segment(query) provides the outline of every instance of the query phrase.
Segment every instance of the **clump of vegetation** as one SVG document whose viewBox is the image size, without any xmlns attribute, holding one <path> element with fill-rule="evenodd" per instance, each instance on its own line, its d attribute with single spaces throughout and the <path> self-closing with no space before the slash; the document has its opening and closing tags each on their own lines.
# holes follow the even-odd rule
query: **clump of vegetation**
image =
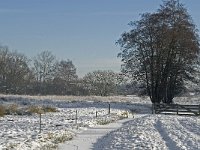
<svg viewBox="0 0 200 150">
<path fill-rule="evenodd" d="M 72 135 L 64 134 L 60 134 L 62 135 L 56 136 L 54 137 L 54 141 L 52 141 L 56 144 L 62 143 L 66 141 L 72 140 L 73 136 Z"/>
<path fill-rule="evenodd" d="M 25 114 L 25 113 L 24 109 L 20 109 L 17 104 L 12 104 L 3 106 L 1 104 L 0 110 L 0 114 L 9 115 L 21 115 Z"/>
<path fill-rule="evenodd" d="M 125 111 L 124 112 L 123 111 L 119 117 L 120 117 L 120 119 L 128 118 L 128 113 L 129 112 Z"/>
<path fill-rule="evenodd" d="M 36 113 L 38 114 L 43 113 L 41 108 L 38 106 L 29 106 L 28 108 L 28 112 L 33 113 L 31 114 Z"/>
<path fill-rule="evenodd" d="M 40 149 L 45 150 L 50 150 L 57 149 L 58 146 L 52 143 L 47 143 L 49 144 L 42 145 L 40 148 Z"/>
<path fill-rule="evenodd" d="M 111 121 L 113 120 L 99 119 L 101 120 L 97 120 L 97 124 L 100 125 L 105 125 L 113 122 Z"/>
<path fill-rule="evenodd" d="M 46 113 L 49 112 L 58 112 L 58 110 L 54 107 L 48 106 L 44 106 L 42 107 L 33 105 L 26 108 L 19 108 L 17 104 L 11 104 L 6 106 L 0 105 L 0 117 L 3 117 L 5 115 L 30 115 L 35 113 L 40 114 Z"/>
<path fill-rule="evenodd" d="M 55 133 L 56 132 L 51 132 L 44 134 L 39 135 L 35 140 L 37 140 L 38 144 L 35 149 L 48 150 L 54 150 L 58 149 L 58 144 L 61 143 L 65 142 L 66 141 L 72 140 L 74 135 L 73 133 L 65 130 L 64 131 Z M 16 149 L 22 149 L 22 145 L 19 143 L 14 142 L 12 143 L 8 143 L 5 145 L 5 149 L 7 150 Z M 28 147 L 30 148 L 32 147 L 29 147 L 30 145 Z M 30 141 L 25 141 L 28 142 Z"/>
<path fill-rule="evenodd" d="M 0 105 L 0 117 L 2 117 L 6 114 L 6 110 L 4 106 L 2 105 Z"/>
<path fill-rule="evenodd" d="M 6 149 L 11 150 L 11 149 L 15 149 L 18 145 L 17 143 L 9 143 L 6 147 Z"/>
<path fill-rule="evenodd" d="M 58 112 L 58 110 L 54 107 L 48 106 L 44 106 L 43 108 L 44 112 Z"/>
<path fill-rule="evenodd" d="M 8 115 L 13 114 L 18 114 L 18 105 L 16 104 L 10 104 L 6 109 L 6 114 L 10 114 Z"/>
<path fill-rule="evenodd" d="M 28 108 L 28 112 L 32 113 L 43 114 L 41 113 L 52 112 L 57 112 L 57 109 L 55 107 L 45 106 L 41 107 L 37 106 L 31 106 Z"/>
<path fill-rule="evenodd" d="M 64 143 L 62 142 L 68 141 L 73 139 L 73 134 L 67 131 L 65 131 L 65 132 L 61 134 L 57 133 L 53 133 L 51 132 L 47 134 L 45 138 L 41 140 L 41 142 L 45 142 L 46 144 L 42 145 L 43 146 L 39 149 L 49 150 L 50 149 L 57 149 L 59 143 Z M 50 141 L 48 142 L 46 143 L 46 141 Z"/>
</svg>

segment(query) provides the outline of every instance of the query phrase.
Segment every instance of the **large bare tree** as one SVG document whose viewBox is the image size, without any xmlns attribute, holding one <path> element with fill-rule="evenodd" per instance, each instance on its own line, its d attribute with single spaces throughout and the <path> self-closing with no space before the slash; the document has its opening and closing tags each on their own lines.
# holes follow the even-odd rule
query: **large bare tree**
<svg viewBox="0 0 200 150">
<path fill-rule="evenodd" d="M 131 74 L 134 79 L 142 81 L 146 83 L 146 88 L 152 102 L 155 103 L 159 103 L 162 101 L 166 103 L 171 103 L 174 97 L 180 89 L 182 87 L 184 79 L 193 71 L 193 67 L 197 62 L 197 56 L 199 52 L 199 37 L 197 31 L 193 22 L 185 7 L 176 0 L 169 0 L 164 2 L 156 12 L 152 13 L 148 13 L 142 14 L 140 20 L 129 23 L 132 28 L 130 31 L 123 33 L 121 37 L 118 41 L 118 43 L 121 47 L 121 53 L 119 53 L 119 57 L 121 57 L 123 62 L 122 70 L 123 72 Z"/>
</svg>

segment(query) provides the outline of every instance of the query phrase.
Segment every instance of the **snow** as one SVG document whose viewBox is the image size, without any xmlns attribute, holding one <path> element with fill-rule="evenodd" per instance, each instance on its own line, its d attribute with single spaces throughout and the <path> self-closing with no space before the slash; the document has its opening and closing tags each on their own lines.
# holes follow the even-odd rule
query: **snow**
<svg viewBox="0 0 200 150">
<path fill-rule="evenodd" d="M 65 142 L 64 144 L 60 144 L 59 147 L 60 150 L 68 150 L 79 149 L 88 150 L 93 148 L 93 143 L 97 142 L 99 138 L 100 138 L 105 135 L 110 133 L 112 131 L 122 126 L 122 122 L 123 123 L 131 119 L 124 119 L 113 123 L 111 123 L 107 125 L 98 125 L 94 127 L 90 128 L 89 128 L 76 136 L 73 140 Z M 102 143 L 100 143 L 101 145 L 97 147 L 102 150 Z"/>
<path fill-rule="evenodd" d="M 0 142 L 1 148 L 10 147 L 13 145 L 19 149 L 28 149 L 33 147 L 37 142 L 37 145 L 44 145 L 49 139 L 49 142 L 54 142 L 48 138 L 49 134 L 56 135 L 54 134 L 64 133 L 72 136 L 74 134 L 87 127 L 91 127 L 96 125 L 100 119 L 116 120 L 118 119 L 117 112 L 118 114 L 122 111 L 112 109 L 113 114 L 107 116 L 107 109 L 89 108 L 77 108 L 79 109 L 71 108 L 59 108 L 59 112 L 53 113 L 42 114 L 42 132 L 40 135 L 39 131 L 40 131 L 39 115 L 36 114 L 31 116 L 19 116 L 9 115 L 1 118 L 0 123 L 0 135 L 1 139 Z M 76 110 L 78 110 L 78 117 L 77 124 L 75 118 Z M 99 118 L 96 118 L 96 110 L 98 113 Z M 38 148 L 42 146 L 37 146 Z"/>
<path fill-rule="evenodd" d="M 0 95 L 4 99 L 0 99 L 0 104 L 7 105 L 15 103 L 21 107 L 26 107 L 31 105 L 46 106 L 52 106 L 57 108 L 58 112 L 42 114 L 42 130 L 40 134 L 39 114 L 29 115 L 7 115 L 0 118 L 0 149 L 28 150 L 49 149 L 72 150 L 76 149 L 81 150 L 108 150 L 112 149 L 121 150 L 125 150 L 136 149 L 141 150 L 145 149 L 160 150 L 196 150 L 200 149 L 200 116 L 159 115 L 151 114 L 151 101 L 146 97 L 129 96 L 97 97 L 72 97 L 43 96 L 43 97 L 7 95 Z M 175 99 L 175 103 L 186 104 L 200 104 L 199 97 L 195 96 L 189 97 L 178 97 Z M 111 113 L 108 115 L 108 103 L 111 107 Z M 123 114 L 128 114 L 128 118 L 123 119 Z M 77 121 L 76 118 L 76 111 L 77 113 Z"/>
<path fill-rule="evenodd" d="M 200 147 L 200 139 L 199 118 L 195 117 L 168 116 L 162 115 L 138 115 L 136 118 L 123 124 L 123 126 L 115 131 L 108 134 L 102 138 L 96 143 L 94 145 L 94 150 L 101 150 L 97 147 L 101 146 L 101 149 L 121 149 L 125 150 L 132 149 L 144 149 L 167 150 L 190 150 L 188 149 L 194 150 L 198 150 Z M 185 121 L 189 119 L 190 121 L 188 126 L 182 123 Z"/>
</svg>

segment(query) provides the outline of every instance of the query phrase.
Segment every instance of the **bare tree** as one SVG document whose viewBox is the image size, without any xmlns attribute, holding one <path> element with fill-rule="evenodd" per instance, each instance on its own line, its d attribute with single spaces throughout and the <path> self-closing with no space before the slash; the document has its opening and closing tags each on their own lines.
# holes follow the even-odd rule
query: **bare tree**
<svg viewBox="0 0 200 150">
<path fill-rule="evenodd" d="M 100 70 L 96 71 L 86 74 L 83 78 L 85 85 L 85 86 L 91 95 L 92 94 L 97 95 L 106 96 L 110 94 L 116 94 L 117 78 L 117 74 L 112 71 L 103 71 Z"/>
<path fill-rule="evenodd" d="M 67 60 L 67 61 L 62 60 L 62 62 L 61 60 L 57 66 L 56 77 L 57 77 L 68 83 L 72 82 L 70 83 L 72 83 L 77 80 L 78 77 L 76 73 L 76 69 L 72 61 L 71 60 Z"/>
<path fill-rule="evenodd" d="M 0 52 L 0 63 L 1 69 L 0 74 L 1 80 L 1 84 L 4 88 L 3 92 L 12 93 L 21 93 L 25 92 L 26 88 L 26 84 L 28 81 L 29 72 L 30 70 L 28 64 L 29 61 L 26 56 L 17 52 L 10 52 L 7 47 L 1 47 Z"/>
<path fill-rule="evenodd" d="M 57 90 L 58 89 L 60 90 L 56 92 L 58 93 L 63 94 L 73 94 L 73 96 L 76 92 L 77 83 L 78 77 L 76 73 L 76 69 L 72 61 L 70 60 L 65 61 L 64 59 L 57 64 L 55 76 L 54 80 L 54 84 L 58 85 L 57 86 Z"/>
<path fill-rule="evenodd" d="M 2 46 L 0 48 L 0 69 L 1 67 L 0 72 L 0 82 L 1 88 L 0 88 L 2 92 L 5 92 L 7 88 L 6 85 L 7 81 L 6 83 L 7 67 L 8 69 L 7 65 L 7 61 L 9 57 L 8 54 L 9 56 L 9 52 L 8 47 Z"/>
<path fill-rule="evenodd" d="M 199 52 L 199 37 L 196 29 L 190 16 L 187 11 L 182 4 L 175 0 L 169 0 L 164 2 L 164 3 L 157 12 L 153 13 L 146 13 L 141 15 L 141 19 L 139 21 L 131 22 L 130 25 L 133 29 L 131 31 L 123 33 L 121 37 L 118 41 L 118 43 L 121 47 L 121 53 L 119 53 L 119 57 L 121 57 L 124 64 L 122 67 L 123 72 L 131 74 L 134 79 L 142 81 L 146 83 L 146 88 L 152 102 L 155 103 L 159 103 L 162 101 L 166 103 L 171 103 L 174 97 L 181 88 L 188 73 L 193 71 L 193 66 L 197 61 L 197 55 Z"/>
<path fill-rule="evenodd" d="M 56 61 L 56 57 L 49 51 L 44 51 L 42 52 L 35 57 L 33 61 L 34 61 L 34 70 L 37 81 L 42 82 L 47 82 L 48 80 L 52 80 L 55 72 Z"/>
</svg>

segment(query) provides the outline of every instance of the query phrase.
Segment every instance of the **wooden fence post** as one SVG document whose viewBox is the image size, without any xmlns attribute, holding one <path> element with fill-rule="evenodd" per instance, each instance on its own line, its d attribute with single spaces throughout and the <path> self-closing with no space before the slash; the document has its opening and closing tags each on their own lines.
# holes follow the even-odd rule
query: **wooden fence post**
<svg viewBox="0 0 200 150">
<path fill-rule="evenodd" d="M 96 110 L 96 119 L 98 116 L 98 112 Z"/>
<path fill-rule="evenodd" d="M 178 108 L 179 110 L 179 105 L 177 104 L 176 103 L 177 112 L 177 116 L 179 111 Z"/>
<path fill-rule="evenodd" d="M 108 114 L 110 114 L 110 101 L 109 103 Z"/>
<path fill-rule="evenodd" d="M 78 113 L 76 109 L 75 121 L 76 126 L 77 125 Z"/>
<path fill-rule="evenodd" d="M 199 116 L 200 114 L 200 104 L 199 106 Z"/>
<path fill-rule="evenodd" d="M 40 119 L 40 128 L 39 133 L 41 133 L 41 114 L 43 113 L 39 113 Z"/>
</svg>

